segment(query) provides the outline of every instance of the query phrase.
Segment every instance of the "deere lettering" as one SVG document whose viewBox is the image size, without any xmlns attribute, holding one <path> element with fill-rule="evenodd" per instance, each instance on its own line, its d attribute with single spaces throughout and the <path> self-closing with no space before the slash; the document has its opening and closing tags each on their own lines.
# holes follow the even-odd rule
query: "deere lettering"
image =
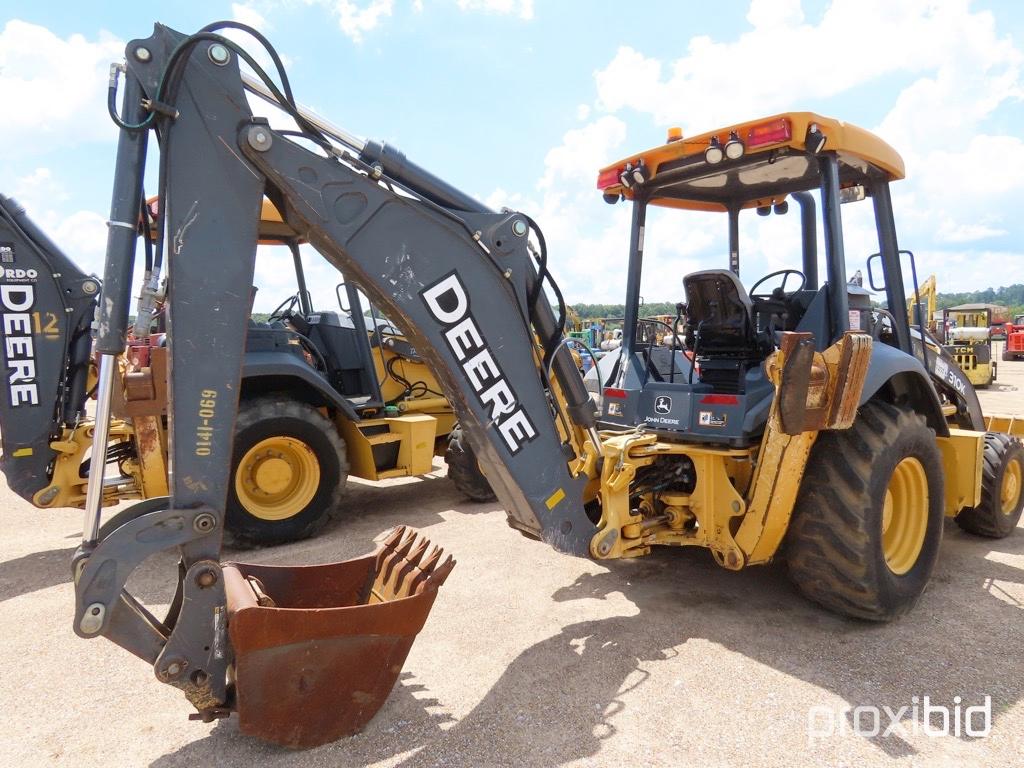
<svg viewBox="0 0 1024 768">
<path fill-rule="evenodd" d="M 472 313 L 467 292 L 455 272 L 422 291 L 420 295 L 432 316 L 443 325 L 446 343 L 456 358 L 467 380 L 513 455 L 517 453 L 523 445 L 536 437 L 536 429 L 511 389 L 500 367 L 494 359 Z"/>
<path fill-rule="evenodd" d="M 38 405 L 39 399 L 34 346 L 32 335 L 30 311 L 34 303 L 34 289 L 32 285 L 0 285 L 0 325 L 4 338 L 4 361 L 8 376 L 8 389 L 11 406 Z"/>
</svg>

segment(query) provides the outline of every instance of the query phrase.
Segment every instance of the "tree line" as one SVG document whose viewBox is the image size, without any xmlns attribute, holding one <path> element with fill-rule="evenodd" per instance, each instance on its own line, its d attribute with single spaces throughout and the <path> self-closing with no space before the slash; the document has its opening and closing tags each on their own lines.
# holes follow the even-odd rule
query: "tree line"
<svg viewBox="0 0 1024 768">
<path fill-rule="evenodd" d="M 1007 307 L 1010 321 L 1015 315 L 1024 314 L 1024 284 L 1015 284 L 996 288 L 989 288 L 979 291 L 955 293 L 938 293 L 937 298 L 937 306 L 939 310 L 962 304 L 975 303 L 997 304 Z"/>
<path fill-rule="evenodd" d="M 1008 308 L 1008 319 L 1012 320 L 1015 315 L 1024 314 L 1024 284 L 1013 285 L 968 292 L 950 293 L 938 293 L 937 298 L 937 308 L 942 309 L 969 303 L 981 303 L 1002 305 Z M 571 306 L 582 320 L 614 318 L 622 318 L 624 313 L 624 304 L 578 303 Z M 648 317 L 658 315 L 675 315 L 676 305 L 670 302 L 652 302 L 643 304 L 640 308 L 640 317 Z"/>
</svg>

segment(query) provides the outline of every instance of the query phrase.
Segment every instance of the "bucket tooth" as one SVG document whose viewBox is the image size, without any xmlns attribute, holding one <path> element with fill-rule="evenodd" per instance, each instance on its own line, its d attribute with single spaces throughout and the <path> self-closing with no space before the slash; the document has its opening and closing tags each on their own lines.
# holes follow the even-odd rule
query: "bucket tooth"
<svg viewBox="0 0 1024 768">
<path fill-rule="evenodd" d="M 424 537 L 420 537 L 419 542 L 409 555 L 407 559 L 410 564 L 416 567 L 420 567 L 420 562 L 430 545 L 430 541 Z"/>
<path fill-rule="evenodd" d="M 414 593 L 419 589 L 421 584 L 433 573 L 443 554 L 443 549 L 433 546 L 429 554 L 420 565 L 418 571 L 409 587 L 410 591 Z"/>
<path fill-rule="evenodd" d="M 381 546 L 381 551 L 382 553 L 388 550 L 394 549 L 402 539 L 407 529 L 405 525 L 400 525 L 394 527 L 387 535 Z"/>
<path fill-rule="evenodd" d="M 383 558 L 383 564 L 378 567 L 380 574 L 377 582 L 383 587 L 388 587 L 392 581 L 392 576 L 397 566 L 404 560 L 405 556 L 411 548 L 416 538 L 416 531 L 411 531 L 398 544 L 392 544 L 392 536 L 385 543 L 387 550 Z M 401 531 L 407 530 L 403 526 Z"/>
<path fill-rule="evenodd" d="M 456 562 L 450 554 L 443 564 L 428 576 L 425 586 L 426 589 L 430 589 L 435 591 L 443 585 L 454 568 Z"/>
<path fill-rule="evenodd" d="M 425 538 L 421 538 L 414 548 L 405 556 L 395 572 L 392 588 L 395 594 L 414 594 L 410 576 L 420 571 L 418 564 L 429 543 Z M 410 586 L 405 587 L 408 581 Z"/>
<path fill-rule="evenodd" d="M 240 731 L 287 747 L 302 748 L 320 745 L 360 731 L 383 705 L 398 678 L 413 641 L 426 620 L 437 593 L 455 562 L 449 557 L 437 567 L 442 551 L 409 529 L 400 526 L 390 533 L 374 554 L 337 563 L 290 567 L 229 563 L 223 568 L 228 607 L 228 632 L 234 654 L 235 702 Z"/>
</svg>

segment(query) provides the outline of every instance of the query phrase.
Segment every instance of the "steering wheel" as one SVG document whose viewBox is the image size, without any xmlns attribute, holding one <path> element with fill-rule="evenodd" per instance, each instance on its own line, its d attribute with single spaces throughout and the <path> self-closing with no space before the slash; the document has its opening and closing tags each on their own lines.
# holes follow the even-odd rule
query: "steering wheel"
<svg viewBox="0 0 1024 768">
<path fill-rule="evenodd" d="M 801 271 L 793 269 L 783 269 L 768 274 L 757 281 L 750 289 L 749 296 L 751 300 L 772 301 L 787 301 L 806 286 L 806 276 Z M 781 285 L 774 289 L 769 294 L 757 294 L 757 288 L 771 279 L 779 276 L 783 277 Z M 796 288 L 788 292 L 784 290 L 791 276 L 798 278 L 800 282 Z"/>
<path fill-rule="evenodd" d="M 299 297 L 297 293 L 286 298 L 268 317 L 268 322 L 272 322 L 276 320 L 282 320 L 289 316 L 292 310 L 299 302 Z"/>
</svg>

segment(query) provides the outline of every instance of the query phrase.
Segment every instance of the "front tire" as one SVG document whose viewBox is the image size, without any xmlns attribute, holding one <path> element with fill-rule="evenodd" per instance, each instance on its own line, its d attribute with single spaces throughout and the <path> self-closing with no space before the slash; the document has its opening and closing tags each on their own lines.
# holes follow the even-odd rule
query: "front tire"
<svg viewBox="0 0 1024 768">
<path fill-rule="evenodd" d="M 226 515 L 226 529 L 236 542 L 245 545 L 274 545 L 308 538 L 319 531 L 340 502 L 348 472 L 345 445 L 332 422 L 313 406 L 301 402 L 264 397 L 241 402 L 237 421 Z"/>
<path fill-rule="evenodd" d="M 488 481 L 480 469 L 475 453 L 466 440 L 460 427 L 455 427 L 450 434 L 448 445 L 444 458 L 448 467 L 448 476 L 460 492 L 473 501 L 482 502 L 494 501 L 496 497 Z"/>
<path fill-rule="evenodd" d="M 855 618 L 888 622 L 912 609 L 928 583 L 938 552 L 943 526 L 944 479 L 941 458 L 934 433 L 920 414 L 882 402 L 872 402 L 861 408 L 851 429 L 821 433 L 810 456 L 787 536 L 787 555 L 790 577 L 805 596 L 829 609 Z"/>
<path fill-rule="evenodd" d="M 1024 449 L 1021 442 L 1007 435 L 998 433 L 986 433 L 983 459 L 981 504 L 977 507 L 964 509 L 955 518 L 958 525 L 967 532 L 991 538 L 1004 538 L 1014 531 L 1024 510 Z"/>
</svg>

